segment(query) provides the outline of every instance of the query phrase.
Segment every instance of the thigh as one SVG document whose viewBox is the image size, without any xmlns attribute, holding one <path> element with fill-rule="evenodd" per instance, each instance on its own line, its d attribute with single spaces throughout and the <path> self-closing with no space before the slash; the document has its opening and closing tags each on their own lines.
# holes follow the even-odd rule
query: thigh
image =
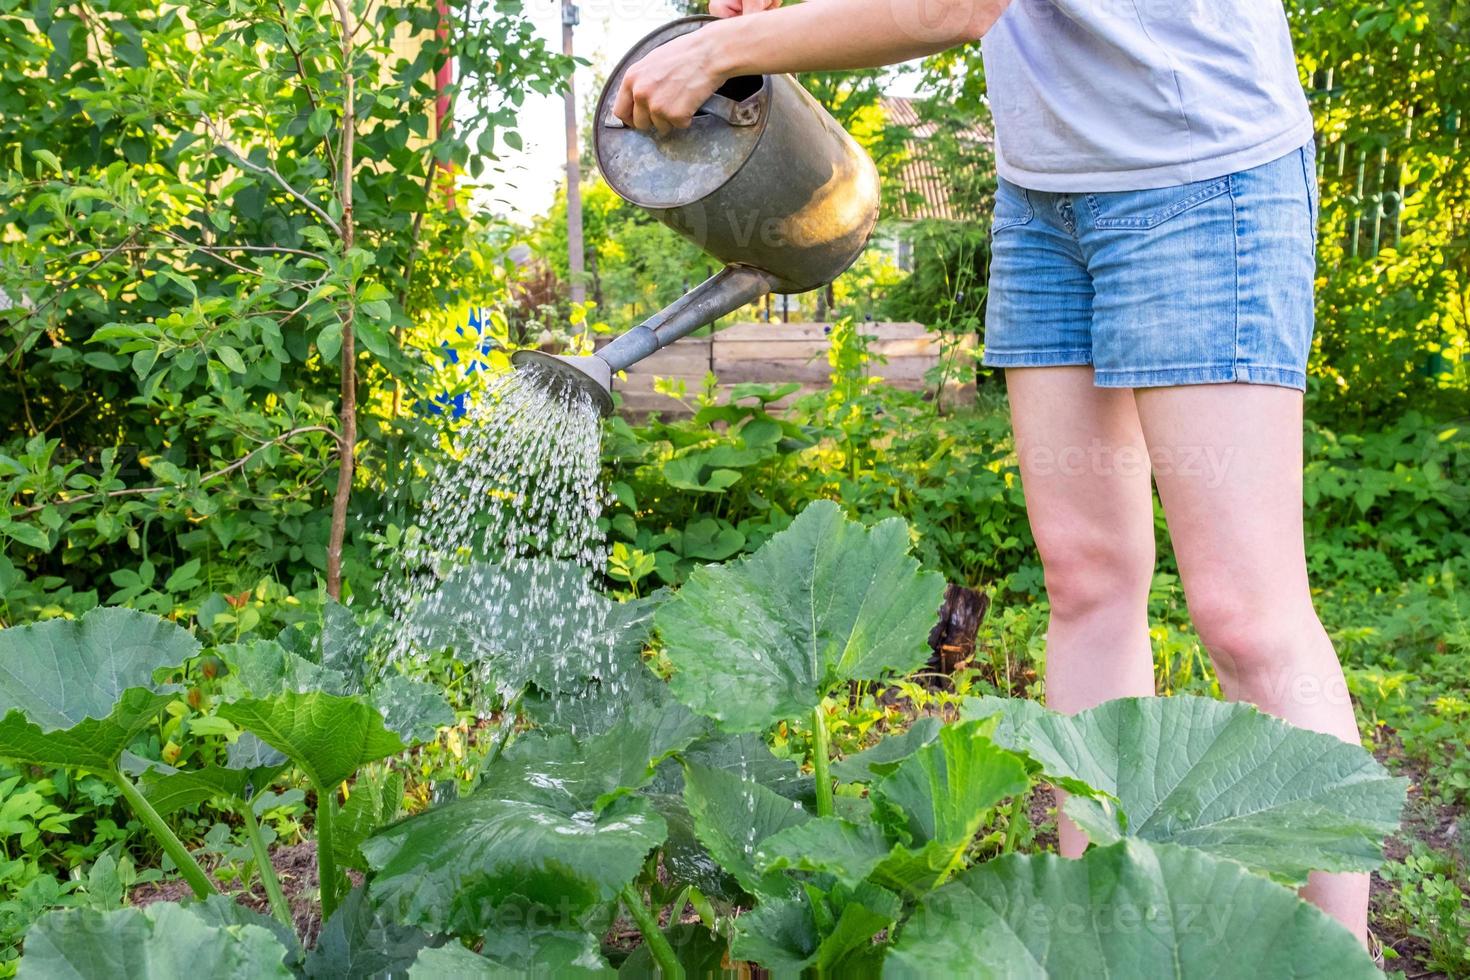
<svg viewBox="0 0 1470 980">
<path fill-rule="evenodd" d="M 1134 394 L 1186 592 L 1224 583 L 1243 606 L 1271 608 L 1307 595 L 1302 518 L 1302 393 L 1293 389 L 1271 385 L 1213 384 L 1137 390 Z"/>
<path fill-rule="evenodd" d="M 1095 387 L 1090 367 L 1008 368 L 1006 378 L 1027 511 L 1045 565 L 1076 561 L 1137 566 L 1149 570 L 1153 560 L 1153 513 L 1148 454 L 1131 390 Z"/>
</svg>

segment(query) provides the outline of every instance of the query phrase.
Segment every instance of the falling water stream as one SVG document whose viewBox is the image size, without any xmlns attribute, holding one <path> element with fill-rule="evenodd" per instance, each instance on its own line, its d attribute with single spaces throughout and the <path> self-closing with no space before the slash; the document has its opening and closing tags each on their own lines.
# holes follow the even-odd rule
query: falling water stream
<svg viewBox="0 0 1470 980">
<path fill-rule="evenodd" d="M 422 669 L 444 638 L 438 631 L 448 622 L 462 640 L 455 652 L 460 661 L 474 666 L 481 717 L 510 704 L 520 693 L 493 667 L 496 653 L 508 650 L 541 658 L 556 681 L 578 674 L 570 658 L 589 658 L 609 646 L 609 605 L 596 596 L 606 567 L 606 544 L 599 522 L 606 494 L 601 477 L 601 417 L 586 392 L 576 387 L 552 385 L 543 371 L 530 366 L 492 379 L 477 394 L 430 478 L 430 488 L 410 533 L 381 580 L 380 597 L 393 619 L 387 659 Z M 757 798 L 748 755 L 742 750 L 731 769 L 743 779 L 740 802 L 748 816 L 737 840 L 748 858 L 757 849 Z M 503 715 L 499 739 L 509 733 L 516 712 Z M 619 681 L 609 676 L 609 692 L 617 700 Z M 557 685 L 556 698 L 574 697 Z"/>
<path fill-rule="evenodd" d="M 462 626 L 486 650 L 531 628 L 558 636 L 573 649 L 595 638 L 564 635 L 570 630 L 594 633 L 597 624 L 585 609 L 568 609 L 568 595 L 587 596 L 589 589 L 570 587 L 600 582 L 607 561 L 604 536 L 598 525 L 605 492 L 600 472 L 600 415 L 584 391 L 551 384 L 544 371 L 532 366 L 495 377 L 473 395 L 465 416 L 430 476 L 430 487 L 410 530 L 381 580 L 380 599 L 395 623 L 388 637 L 388 660 L 422 661 L 442 640 L 445 624 Z M 479 680 L 487 686 L 501 683 L 488 669 Z M 447 593 L 442 586 L 453 579 L 458 590 Z M 500 690 L 502 703 L 515 692 Z"/>
</svg>

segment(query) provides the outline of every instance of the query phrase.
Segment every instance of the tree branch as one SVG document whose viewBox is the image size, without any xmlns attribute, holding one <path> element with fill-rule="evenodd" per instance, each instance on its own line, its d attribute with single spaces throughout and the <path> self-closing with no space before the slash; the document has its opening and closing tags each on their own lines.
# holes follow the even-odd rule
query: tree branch
<svg viewBox="0 0 1470 980">
<path fill-rule="evenodd" d="M 120 252 L 125 250 L 136 238 L 136 230 L 120 243 L 108 249 L 97 259 L 80 272 L 55 287 L 49 297 L 43 302 L 30 309 L 26 314 L 14 322 L 11 326 L 18 326 L 43 312 L 60 299 L 64 292 L 83 279 L 94 270 Z M 19 344 L 12 356 L 19 355 L 21 348 Z"/>
<path fill-rule="evenodd" d="M 341 429 L 338 477 L 333 499 L 327 551 L 326 591 L 334 599 L 340 599 L 342 553 L 347 515 L 354 478 L 357 425 L 356 417 L 355 326 L 356 298 L 355 284 L 350 278 L 346 284 L 345 301 L 339 312 L 342 325 L 341 352 L 341 390 L 339 412 Z M 342 218 L 339 228 L 344 256 L 353 249 L 355 234 L 353 188 L 355 124 L 355 76 L 352 56 L 355 28 L 348 0 L 334 0 L 340 36 L 342 95 L 342 133 L 340 143 L 341 162 L 338 172 L 340 184 L 339 196 Z"/>
<path fill-rule="evenodd" d="M 273 446 L 299 435 L 312 432 L 319 432 L 331 435 L 340 445 L 341 439 L 334 430 L 325 426 L 305 426 L 294 429 L 268 440 L 249 453 L 218 470 L 213 471 L 200 480 L 200 487 L 229 475 L 246 466 L 256 455 Z M 66 506 L 97 499 L 109 499 L 131 496 L 161 493 L 174 488 L 161 486 L 93 492 L 70 498 L 29 506 L 10 515 L 11 520 L 31 515 L 51 506 Z"/>
<path fill-rule="evenodd" d="M 340 237 L 342 233 L 342 227 L 320 206 L 294 187 L 274 168 L 253 163 L 228 141 L 209 116 L 206 114 L 201 116 L 214 138 L 217 145 L 234 157 L 237 164 L 251 171 L 268 176 L 274 180 L 287 194 L 308 208 Z"/>
</svg>

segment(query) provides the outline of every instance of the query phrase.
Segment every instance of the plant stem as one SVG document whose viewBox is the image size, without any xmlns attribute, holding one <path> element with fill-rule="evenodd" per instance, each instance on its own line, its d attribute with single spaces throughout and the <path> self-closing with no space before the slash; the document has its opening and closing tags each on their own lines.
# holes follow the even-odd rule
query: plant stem
<svg viewBox="0 0 1470 980">
<path fill-rule="evenodd" d="M 326 922 L 336 909 L 337 901 L 338 871 L 336 865 L 333 843 L 333 826 L 335 806 L 335 788 L 325 791 L 318 787 L 316 816 L 317 856 L 322 921 Z"/>
<path fill-rule="evenodd" d="M 1029 794 L 1026 790 L 1015 796 L 1012 801 L 1003 849 L 1004 854 L 1013 853 L 1019 834 L 1019 829 Z"/>
<path fill-rule="evenodd" d="M 217 892 L 200 865 L 163 819 L 126 775 L 115 769 L 109 774 L 130 807 L 171 858 L 196 896 L 201 899 Z"/>
<path fill-rule="evenodd" d="M 813 766 L 816 785 L 816 803 L 818 816 L 832 816 L 834 809 L 832 785 L 830 775 L 830 745 L 823 707 L 820 703 L 813 711 Z"/>
<path fill-rule="evenodd" d="M 255 816 L 251 803 L 247 799 L 238 809 L 241 815 L 259 873 L 273 913 L 279 921 L 294 933 L 294 925 L 289 905 L 285 897 Z"/>
<path fill-rule="evenodd" d="M 633 884 L 626 884 L 620 894 L 623 903 L 632 917 L 649 948 L 653 959 L 665 980 L 684 980 L 685 973 L 665 935 L 659 927 L 656 916 L 645 904 Z"/>
</svg>

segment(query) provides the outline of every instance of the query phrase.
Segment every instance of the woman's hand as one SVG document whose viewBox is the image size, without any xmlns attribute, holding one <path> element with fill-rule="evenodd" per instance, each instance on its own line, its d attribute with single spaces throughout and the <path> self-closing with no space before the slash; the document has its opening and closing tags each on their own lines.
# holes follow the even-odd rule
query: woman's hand
<svg viewBox="0 0 1470 980">
<path fill-rule="evenodd" d="M 726 79 L 711 70 L 709 53 L 704 42 L 705 28 L 678 37 L 657 47 L 626 70 L 613 109 L 613 114 L 626 124 L 642 130 L 655 129 L 661 135 L 689 126 L 695 112 Z M 746 0 L 755 4 L 764 0 Z"/>
<path fill-rule="evenodd" d="M 711 68 L 710 39 L 714 33 L 705 28 L 682 36 L 660 46 L 629 68 L 625 74 L 612 113 L 626 124 L 639 129 L 654 129 L 662 135 L 689 126 L 695 112 L 726 78 Z M 710 0 L 709 13 L 721 18 L 748 15 L 780 7 L 782 0 Z"/>
<path fill-rule="evenodd" d="M 775 8 L 781 6 L 781 0 L 710 0 L 709 11 L 714 16 L 723 18 L 755 13 Z"/>
</svg>

